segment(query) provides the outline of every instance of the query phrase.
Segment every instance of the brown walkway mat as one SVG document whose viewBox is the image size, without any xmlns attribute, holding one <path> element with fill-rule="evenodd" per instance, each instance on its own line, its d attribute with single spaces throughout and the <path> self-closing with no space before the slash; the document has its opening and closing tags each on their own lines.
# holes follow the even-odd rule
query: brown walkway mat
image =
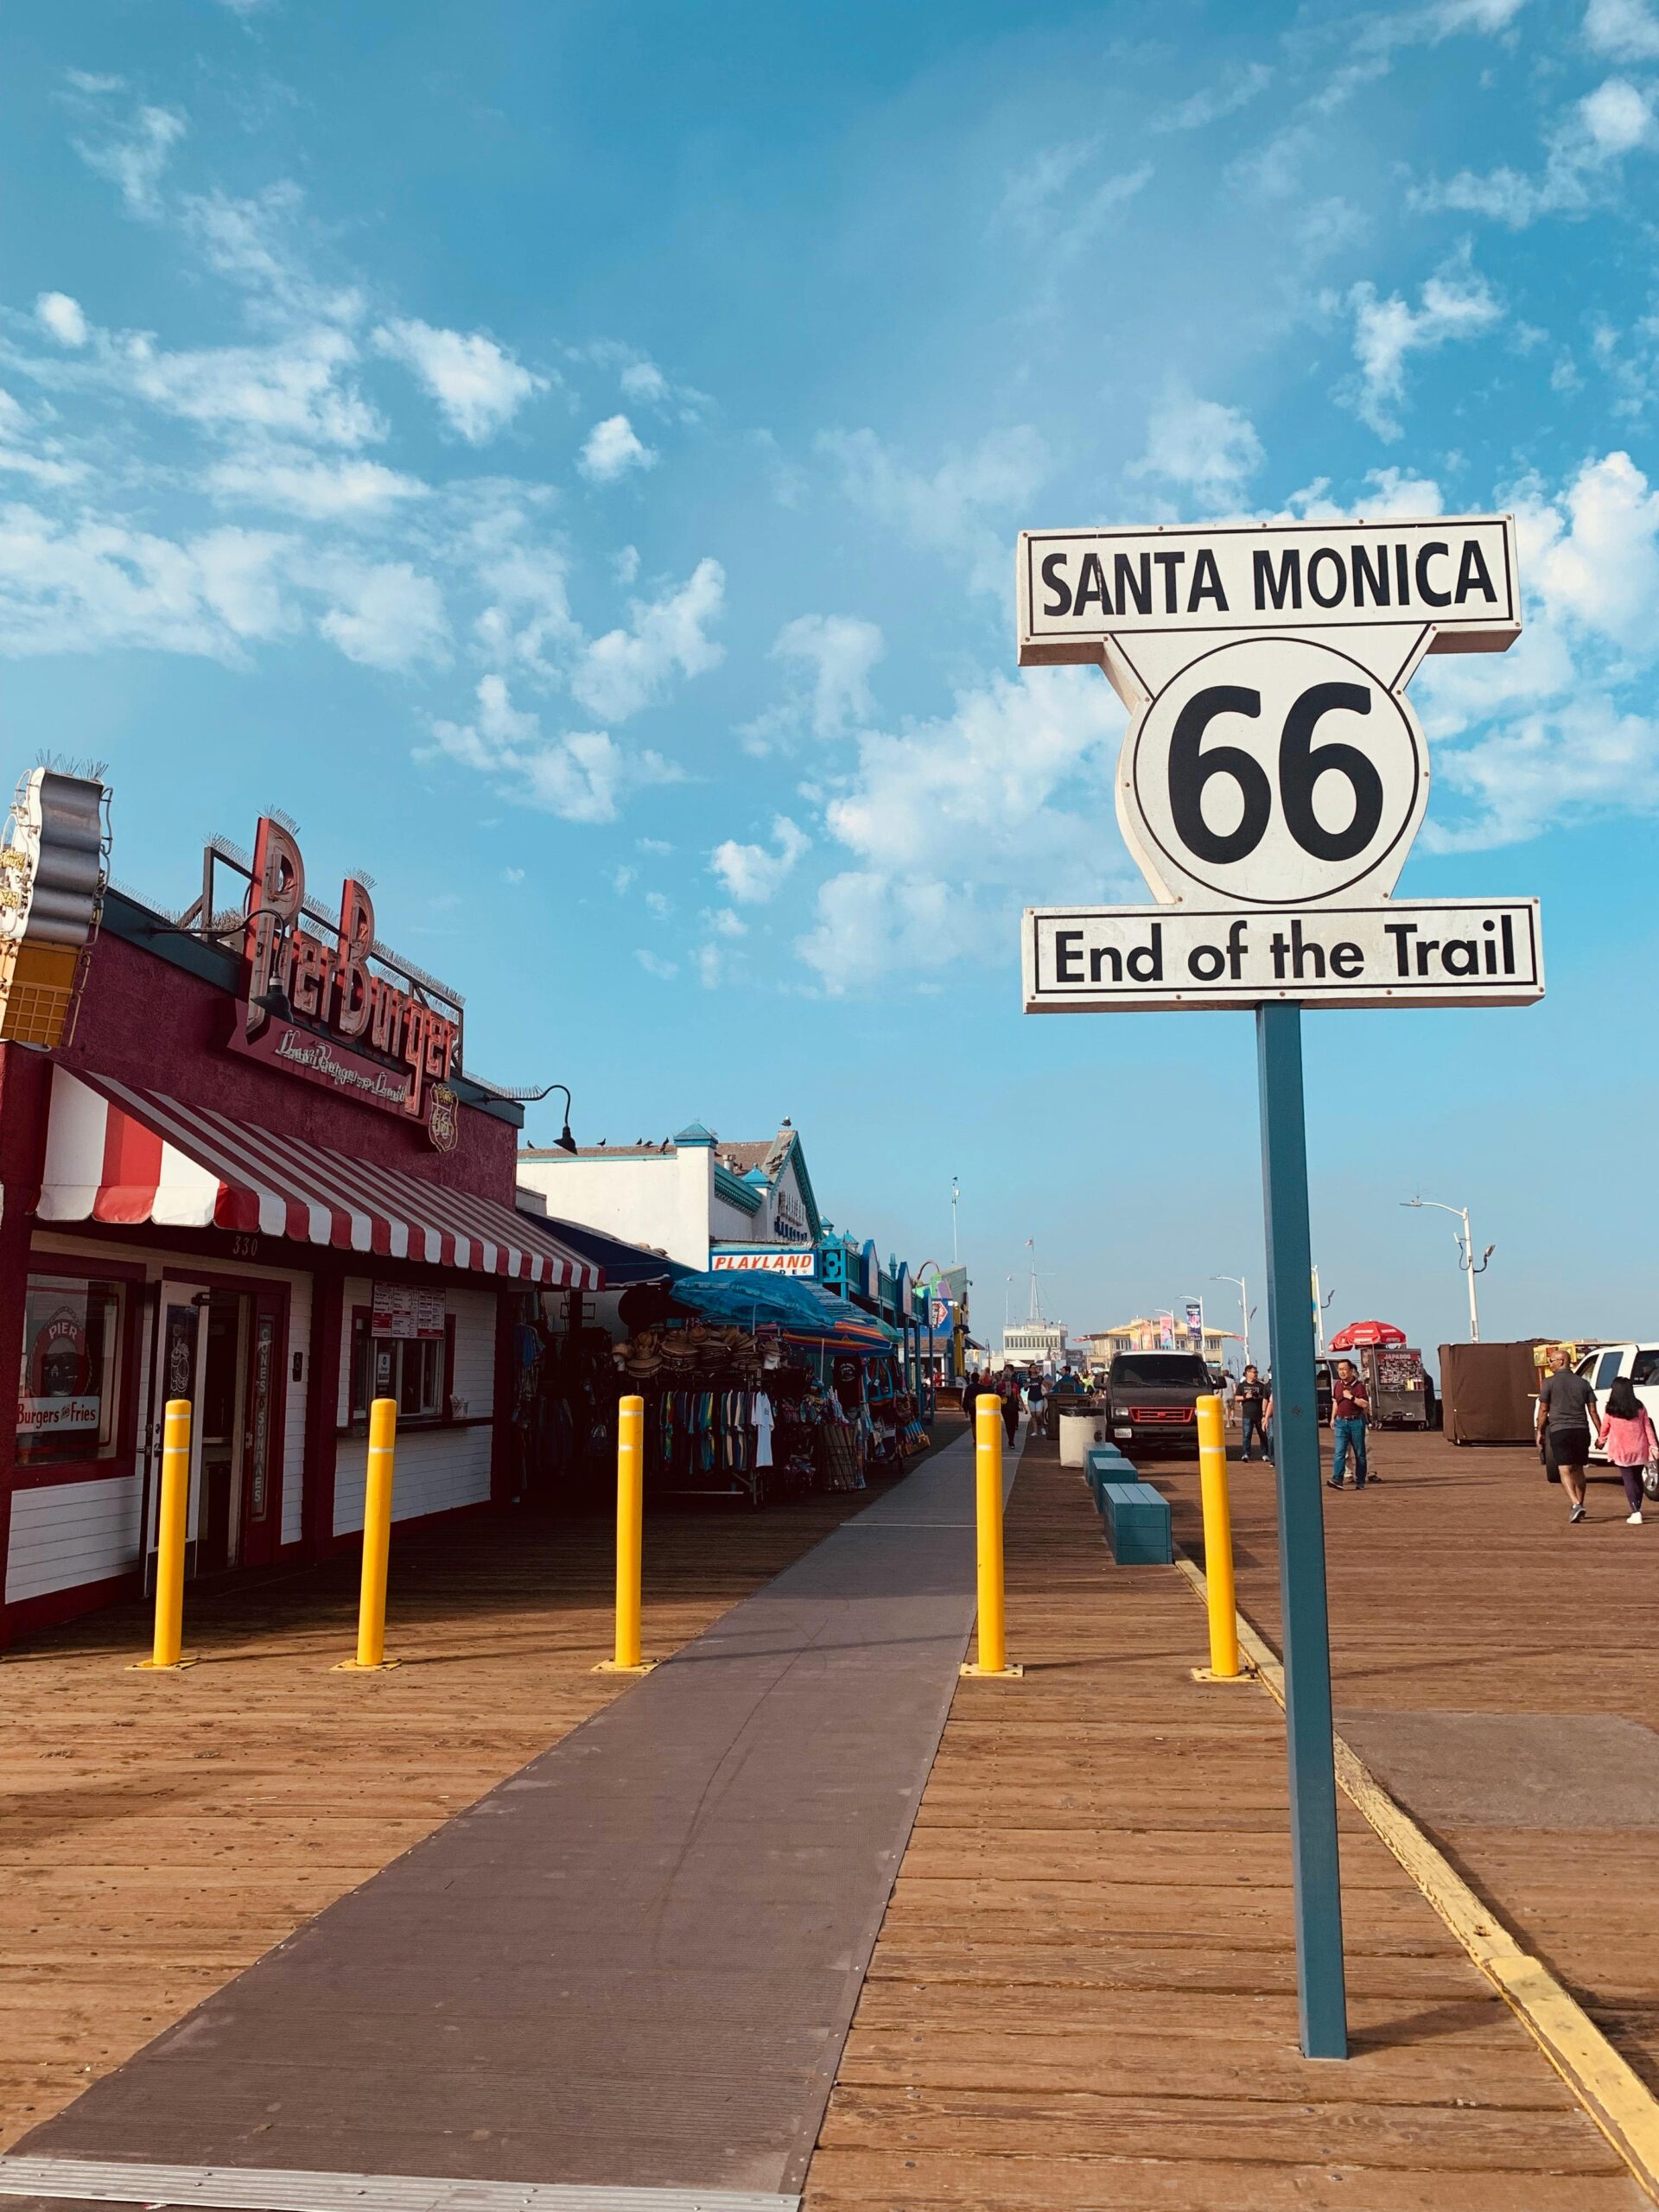
<svg viewBox="0 0 1659 2212">
<path fill-rule="evenodd" d="M 261 1961 L 18 2146 L 33 2155 L 359 2174 L 791 2191 L 799 2188 L 883 1911 L 949 1708 L 975 1611 L 971 1452 L 963 1438 L 730 1613 L 634 1689 Z"/>
</svg>

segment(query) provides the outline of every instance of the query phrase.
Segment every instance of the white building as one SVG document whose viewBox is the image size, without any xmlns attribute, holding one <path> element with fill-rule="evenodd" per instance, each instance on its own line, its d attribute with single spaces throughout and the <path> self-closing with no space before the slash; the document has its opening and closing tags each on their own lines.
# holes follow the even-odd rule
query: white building
<svg viewBox="0 0 1659 2212">
<path fill-rule="evenodd" d="M 1064 1366 L 1066 1352 L 1066 1329 L 1063 1324 L 1029 1320 L 1004 1326 L 1002 1340 L 1003 1364 L 1027 1364 L 1043 1363 L 1052 1367 Z"/>
<path fill-rule="evenodd" d="M 699 1122 L 658 1143 L 524 1149 L 518 1157 L 518 1183 L 543 1199 L 547 1214 L 652 1249 L 698 1272 L 735 1267 L 814 1277 L 821 1221 L 798 1133 L 787 1118 L 772 1140 L 724 1143 Z"/>
</svg>

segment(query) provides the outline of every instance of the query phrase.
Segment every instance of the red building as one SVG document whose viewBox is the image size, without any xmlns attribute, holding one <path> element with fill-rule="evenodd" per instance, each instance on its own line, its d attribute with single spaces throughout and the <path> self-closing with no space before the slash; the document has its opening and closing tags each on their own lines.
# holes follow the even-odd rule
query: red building
<svg viewBox="0 0 1659 2212">
<path fill-rule="evenodd" d="M 185 1397 L 194 1408 L 188 1567 L 200 1578 L 313 1559 L 354 1544 L 361 1526 L 368 1401 L 389 1394 L 400 1404 L 395 1514 L 401 1522 L 476 1510 L 506 1493 L 516 1325 L 528 1291 L 601 1288 L 600 1270 L 513 1203 L 522 1107 L 465 1073 L 460 1001 L 378 944 L 366 887 L 348 880 L 338 917 L 308 898 L 296 839 L 282 823 L 264 819 L 251 860 L 217 840 L 207 855 L 202 899 L 177 922 L 110 888 L 94 941 L 80 947 L 73 1028 L 55 1048 L 0 1042 L 0 1554 L 5 1572 L 0 1643 L 140 1589 L 154 1541 L 162 1408 Z M 48 868 L 36 858 L 34 908 L 47 915 Z"/>
</svg>

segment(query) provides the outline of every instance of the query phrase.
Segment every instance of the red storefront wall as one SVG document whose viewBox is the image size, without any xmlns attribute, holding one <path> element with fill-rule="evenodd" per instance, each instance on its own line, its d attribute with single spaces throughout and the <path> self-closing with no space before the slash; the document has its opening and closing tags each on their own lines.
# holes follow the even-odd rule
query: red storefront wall
<svg viewBox="0 0 1659 2212">
<path fill-rule="evenodd" d="M 334 1096 L 320 1085 L 265 1066 L 230 1049 L 236 966 L 231 959 L 159 928 L 148 946 L 106 927 L 92 954 L 72 1040 L 53 1055 L 0 1044 L 0 1573 L 10 1556 L 13 1497 L 31 1478 L 16 1465 L 16 1437 L 24 1306 L 45 1152 L 53 1065 L 111 1077 L 232 1116 L 240 1121 L 512 1207 L 519 1120 L 462 1103 L 454 1148 L 441 1153 L 408 1118 Z M 311 1314 L 305 1342 L 284 1349 L 304 1353 L 309 1377 L 304 1428 L 304 1527 L 300 1542 L 284 1547 L 278 1557 L 293 1561 L 357 1547 L 357 1534 L 336 1535 L 333 1517 L 337 1386 L 346 1326 L 344 1285 L 366 1273 L 491 1293 L 496 1304 L 491 1494 L 500 1497 L 507 1463 L 512 1291 L 495 1277 L 386 1262 L 268 1237 L 261 1258 L 311 1276 Z M 214 1281 L 236 1279 L 238 1241 L 227 1231 L 150 1228 L 118 1230 L 88 1223 L 88 1234 L 131 1249 L 192 1253 Z M 136 1574 L 0 1607 L 0 1646 L 135 1591 Z M 130 1357 L 131 1385 L 142 1398 L 145 1380 Z"/>
</svg>

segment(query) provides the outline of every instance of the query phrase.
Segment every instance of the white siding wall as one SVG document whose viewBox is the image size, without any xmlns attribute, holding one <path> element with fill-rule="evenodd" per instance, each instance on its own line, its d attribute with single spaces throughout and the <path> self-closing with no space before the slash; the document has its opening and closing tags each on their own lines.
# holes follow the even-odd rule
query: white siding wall
<svg viewBox="0 0 1659 2212">
<path fill-rule="evenodd" d="M 6 1602 L 14 1603 L 102 1580 L 131 1571 L 138 1564 L 142 1483 L 137 1475 L 22 1489 L 14 1495 L 5 1590 Z"/>
<path fill-rule="evenodd" d="M 310 1373 L 311 1278 L 300 1276 L 290 1283 L 280 1541 L 285 1545 L 298 1541 L 302 1533 L 304 1448 Z M 300 1381 L 292 1380 L 295 1353 L 302 1355 Z"/>
<path fill-rule="evenodd" d="M 450 1289 L 446 1292 L 448 1310 L 456 1317 L 454 1391 L 467 1403 L 467 1417 L 480 1425 L 432 1431 L 405 1429 L 397 1439 L 393 1497 L 393 1520 L 402 1520 L 484 1502 L 489 1497 L 493 1429 L 482 1417 L 493 1413 L 496 1301 L 494 1293 Z M 338 1443 L 333 1527 L 336 1535 L 353 1534 L 362 1527 L 366 1465 L 366 1438 L 341 1436 Z M 350 1319 L 353 1306 L 367 1304 L 372 1290 L 368 1279 L 350 1279 L 345 1286 L 345 1318 L 338 1416 L 342 1424 L 348 1417 Z"/>
<path fill-rule="evenodd" d="M 695 1146 L 668 1154 L 620 1154 L 609 1159 L 559 1156 L 518 1159 L 518 1182 L 544 1195 L 548 1214 L 663 1251 L 683 1264 L 701 1271 L 708 1266 L 713 1198 L 713 1154 L 707 1147 Z M 748 1230 L 751 1217 L 734 1215 Z"/>
</svg>

